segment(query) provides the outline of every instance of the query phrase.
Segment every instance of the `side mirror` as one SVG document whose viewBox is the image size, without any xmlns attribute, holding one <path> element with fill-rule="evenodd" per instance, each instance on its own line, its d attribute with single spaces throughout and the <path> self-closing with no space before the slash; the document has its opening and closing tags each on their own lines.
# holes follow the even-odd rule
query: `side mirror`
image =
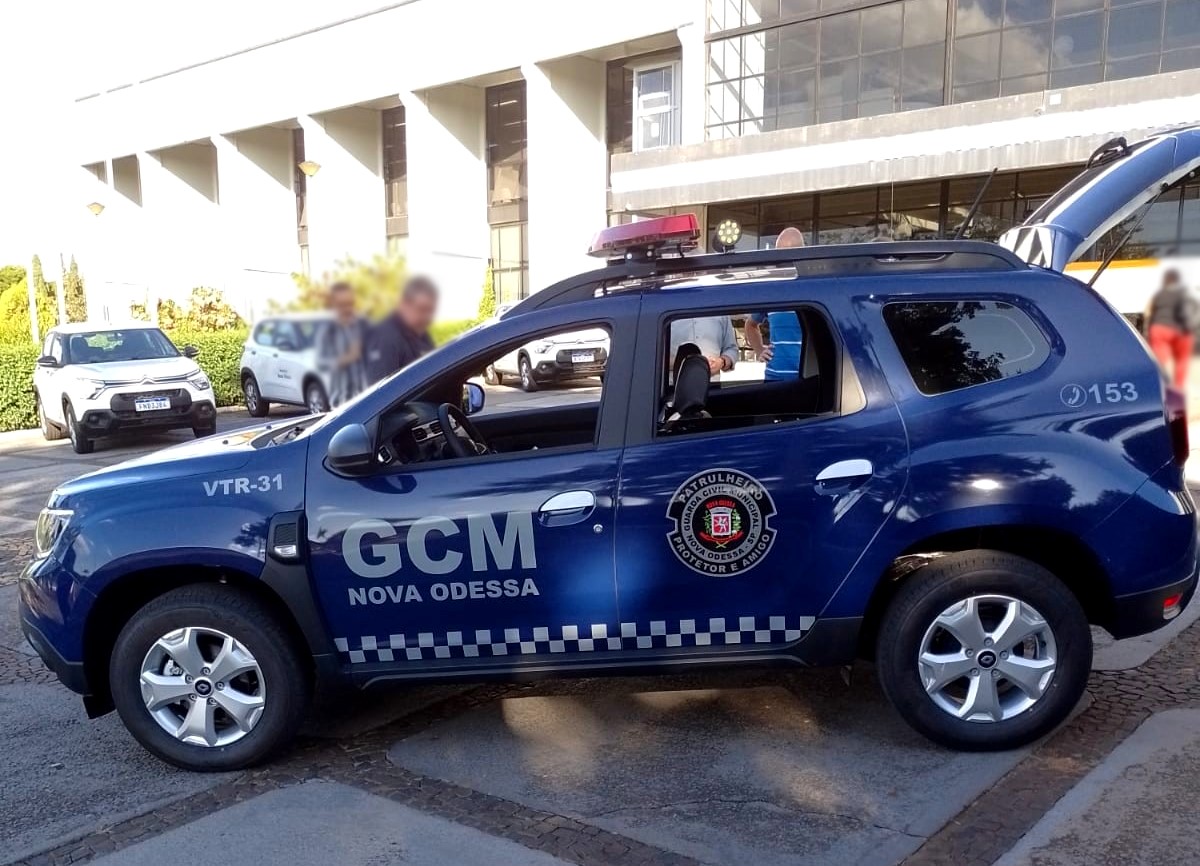
<svg viewBox="0 0 1200 866">
<path fill-rule="evenodd" d="M 196 358 L 200 353 L 199 349 L 193 345 L 185 345 L 181 351 L 182 355 L 190 359 Z"/>
<path fill-rule="evenodd" d="M 51 355 L 43 355 L 37 359 L 37 366 L 41 367 L 56 368 L 60 366 L 59 362 Z"/>
<path fill-rule="evenodd" d="M 484 408 L 485 402 L 485 391 L 479 384 L 472 382 L 466 382 L 463 387 L 462 397 L 460 406 L 465 415 L 471 415 L 479 412 Z"/>
<path fill-rule="evenodd" d="M 349 424 L 336 432 L 331 439 L 327 451 L 327 463 L 333 470 L 347 474 L 359 474 L 371 468 L 374 464 L 374 451 L 370 435 L 364 424 Z"/>
</svg>

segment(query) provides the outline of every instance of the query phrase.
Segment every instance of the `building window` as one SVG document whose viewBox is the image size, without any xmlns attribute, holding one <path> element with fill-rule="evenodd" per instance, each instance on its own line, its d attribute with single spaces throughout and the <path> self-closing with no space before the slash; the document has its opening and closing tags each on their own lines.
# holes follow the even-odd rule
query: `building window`
<svg viewBox="0 0 1200 866">
<path fill-rule="evenodd" d="M 387 237 L 407 235 L 407 169 L 405 108 L 400 106 L 382 111 L 383 157 L 387 227 Z"/>
<path fill-rule="evenodd" d="M 839 244 L 879 240 L 922 240 L 954 236 L 979 193 L 987 176 L 972 176 L 945 180 L 883 185 L 756 201 L 709 205 L 707 212 L 709 238 L 723 219 L 735 219 L 743 230 L 738 249 L 773 249 L 778 234 L 789 225 L 802 230 L 808 243 Z M 1081 166 L 1074 166 L 998 174 L 989 182 L 965 237 L 994 240 L 1006 230 L 1022 222 L 1048 198 L 1081 170 Z"/>
<path fill-rule="evenodd" d="M 491 254 L 490 259 L 495 289 L 501 302 L 512 302 L 528 296 L 527 211 L 526 86 L 524 80 L 488 88 L 486 94 L 486 126 L 488 181 L 488 219 L 491 226 Z"/>
<path fill-rule="evenodd" d="M 1200 3 L 1195 0 L 709 0 L 708 138 L 719 138 L 1093 83 L 1200 67 Z"/>
<path fill-rule="evenodd" d="M 952 101 L 958 102 L 1053 89 L 1200 67 L 1200 5 L 1193 0 L 1059 0 L 1055 5 L 1048 0 L 956 0 L 953 54 Z"/>
<path fill-rule="evenodd" d="M 633 150 L 638 151 L 674 145 L 680 143 L 679 63 L 672 62 L 633 69 L 633 116 L 632 120 Z"/>
<path fill-rule="evenodd" d="M 502 224 L 491 227 L 491 253 L 490 264 L 493 276 L 493 284 L 499 303 L 503 304 L 515 302 L 529 295 L 528 275 L 527 227 L 525 223 Z"/>
<path fill-rule="evenodd" d="M 942 105 L 944 101 L 944 82 L 947 0 L 905 0 L 830 14 L 819 12 L 848 5 L 844 3 L 807 4 L 782 0 L 782 4 L 747 2 L 740 26 L 754 26 L 757 20 L 782 23 L 710 42 L 708 136 L 724 137 Z"/>
</svg>

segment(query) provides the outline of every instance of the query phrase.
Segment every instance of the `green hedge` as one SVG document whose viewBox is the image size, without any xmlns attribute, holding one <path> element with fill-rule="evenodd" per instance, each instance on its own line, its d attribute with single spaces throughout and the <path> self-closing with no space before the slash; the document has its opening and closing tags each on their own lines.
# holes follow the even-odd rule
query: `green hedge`
<svg viewBox="0 0 1200 866">
<path fill-rule="evenodd" d="M 242 349 L 248 333 L 246 329 L 240 328 L 216 333 L 190 331 L 179 329 L 169 331 L 168 335 L 177 346 L 194 345 L 200 352 L 197 361 L 211 381 L 218 406 L 240 405 L 243 399 L 239 380 Z"/>
<path fill-rule="evenodd" d="M 22 344 L 0 345 L 0 431 L 34 428 L 38 425 L 32 386 L 32 376 L 40 348 L 31 344 Z"/>
<path fill-rule="evenodd" d="M 478 320 L 474 319 L 463 319 L 435 322 L 430 331 L 435 345 L 440 346 L 452 339 L 476 324 Z"/>
</svg>

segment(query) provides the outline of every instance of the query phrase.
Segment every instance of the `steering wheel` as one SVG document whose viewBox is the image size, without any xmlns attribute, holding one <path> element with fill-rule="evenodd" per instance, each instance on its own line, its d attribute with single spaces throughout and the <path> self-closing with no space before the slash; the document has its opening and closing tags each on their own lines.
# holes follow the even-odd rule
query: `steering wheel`
<svg viewBox="0 0 1200 866">
<path fill-rule="evenodd" d="M 489 449 L 475 426 L 458 406 L 448 403 L 443 403 L 438 407 L 437 416 L 446 445 L 455 457 L 461 458 L 475 456 L 486 453 Z M 456 429 L 460 429 L 468 436 L 468 440 L 457 434 Z"/>
</svg>

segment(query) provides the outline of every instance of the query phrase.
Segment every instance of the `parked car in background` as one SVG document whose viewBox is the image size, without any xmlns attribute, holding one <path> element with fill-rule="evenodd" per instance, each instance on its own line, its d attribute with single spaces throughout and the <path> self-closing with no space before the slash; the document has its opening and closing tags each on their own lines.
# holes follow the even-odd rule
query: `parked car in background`
<svg viewBox="0 0 1200 866">
<path fill-rule="evenodd" d="M 155 429 L 192 428 L 197 438 L 216 432 L 215 400 L 210 382 L 195 360 L 199 350 L 187 345 L 180 351 L 160 329 L 142 322 L 121 326 L 87 322 L 57 326 L 47 333 L 32 377 L 41 431 L 48 441 L 68 436 L 76 453 L 91 453 L 95 439 L 129 429 Z"/>
<path fill-rule="evenodd" d="M 329 410 L 328 383 L 317 368 L 317 346 L 321 333 L 332 317 L 328 312 L 286 314 L 264 318 L 255 325 L 245 343 L 242 356 L 240 380 L 247 410 L 254 418 L 268 415 L 271 403 L 304 406 L 314 413 L 321 413 Z"/>
<path fill-rule="evenodd" d="M 603 377 L 609 352 L 610 342 L 607 332 L 601 329 L 588 329 L 555 335 L 523 345 L 499 358 L 485 369 L 484 380 L 493 385 L 503 384 L 506 376 L 517 377 L 521 388 L 528 392 L 536 391 L 543 385 L 591 377 Z M 494 322 L 510 309 L 512 305 L 500 307 Z"/>
</svg>

